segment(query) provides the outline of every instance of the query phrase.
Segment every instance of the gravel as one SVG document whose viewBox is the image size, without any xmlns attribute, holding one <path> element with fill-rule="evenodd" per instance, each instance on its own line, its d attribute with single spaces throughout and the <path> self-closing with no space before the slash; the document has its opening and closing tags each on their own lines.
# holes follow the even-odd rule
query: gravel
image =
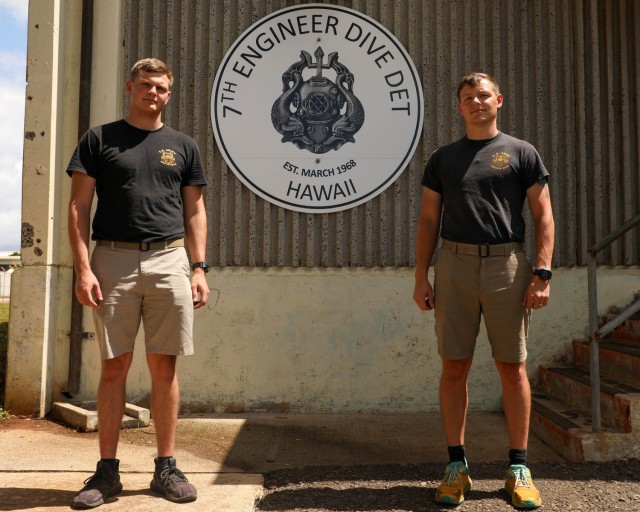
<svg viewBox="0 0 640 512">
<path fill-rule="evenodd" d="M 357 511 L 416 511 L 440 511 L 453 509 L 434 503 L 434 493 L 443 473 L 443 464 L 429 464 L 314 467 L 273 471 L 265 475 L 265 493 L 257 507 L 257 511 L 301 511 L 314 512 Z M 631 460 L 622 462 L 602 463 L 576 463 L 564 462 L 538 463 L 531 465 L 534 482 L 541 492 L 543 505 L 539 510 L 556 511 L 640 511 L 640 460 Z M 507 494 L 503 491 L 505 467 L 503 463 L 492 463 L 469 464 L 474 486 L 466 501 L 455 511 L 514 511 Z"/>
</svg>

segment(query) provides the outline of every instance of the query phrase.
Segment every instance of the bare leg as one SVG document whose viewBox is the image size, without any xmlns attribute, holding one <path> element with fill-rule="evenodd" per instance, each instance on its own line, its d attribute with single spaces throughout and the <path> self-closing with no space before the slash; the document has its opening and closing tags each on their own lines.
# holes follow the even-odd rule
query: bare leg
<svg viewBox="0 0 640 512">
<path fill-rule="evenodd" d="M 440 381 L 440 408 L 443 419 L 446 439 L 448 446 L 458 446 L 464 444 L 466 418 L 468 403 L 468 395 L 467 378 L 472 362 L 472 358 L 460 360 L 442 360 L 442 371 Z"/>
<path fill-rule="evenodd" d="M 501 379 L 503 392 L 503 407 L 507 424 L 510 449 L 527 449 L 530 416 L 531 400 L 531 394 L 529 382 L 526 370 L 526 363 L 508 363 L 495 361 Z"/>
<path fill-rule="evenodd" d="M 155 423 L 158 455 L 159 457 L 174 456 L 175 437 L 179 400 L 179 388 L 176 370 L 176 356 L 153 354 L 147 354 L 147 359 L 152 381 L 151 412 Z"/>
<path fill-rule="evenodd" d="M 120 356 L 102 361 L 102 368 L 98 392 L 98 412 L 99 444 L 101 459 L 116 459 L 117 448 L 122 418 L 124 413 L 126 398 L 126 379 L 132 361 L 133 353 L 128 352 Z"/>
</svg>

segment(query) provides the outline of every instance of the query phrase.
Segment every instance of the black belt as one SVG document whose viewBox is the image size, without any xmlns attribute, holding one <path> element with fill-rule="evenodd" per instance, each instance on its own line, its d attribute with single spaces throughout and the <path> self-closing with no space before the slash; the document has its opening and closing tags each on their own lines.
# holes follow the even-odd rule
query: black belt
<svg viewBox="0 0 640 512">
<path fill-rule="evenodd" d="M 495 256 L 506 256 L 516 252 L 520 252 L 524 251 L 523 243 L 517 242 L 498 244 L 471 244 L 459 243 L 447 240 L 443 240 L 442 247 L 451 250 L 456 253 L 460 254 L 471 255 L 482 257 Z"/>
<path fill-rule="evenodd" d="M 113 249 L 121 249 L 145 251 L 156 250 L 179 247 L 184 247 L 184 240 L 182 237 L 181 239 L 150 242 L 129 242 L 119 241 L 97 240 L 96 243 L 97 246 L 107 246 Z"/>
</svg>

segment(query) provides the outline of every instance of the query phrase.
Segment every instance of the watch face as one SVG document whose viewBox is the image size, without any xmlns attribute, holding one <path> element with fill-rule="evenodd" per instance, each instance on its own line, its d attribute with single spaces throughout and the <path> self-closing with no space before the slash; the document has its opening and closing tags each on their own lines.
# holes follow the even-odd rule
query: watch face
<svg viewBox="0 0 640 512">
<path fill-rule="evenodd" d="M 544 269 L 535 269 L 537 270 L 533 273 L 536 275 L 540 277 L 541 279 L 546 280 L 550 280 L 552 276 L 552 272 L 550 270 Z"/>
</svg>

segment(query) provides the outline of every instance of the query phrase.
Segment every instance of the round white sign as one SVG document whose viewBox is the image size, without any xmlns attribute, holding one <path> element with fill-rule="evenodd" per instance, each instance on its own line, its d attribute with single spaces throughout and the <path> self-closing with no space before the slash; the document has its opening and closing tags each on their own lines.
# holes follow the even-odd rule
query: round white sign
<svg viewBox="0 0 640 512">
<path fill-rule="evenodd" d="M 259 196 L 282 207 L 302 212 L 325 213 L 347 209 L 363 203 L 379 194 L 394 182 L 408 164 L 419 142 L 423 120 L 423 96 L 420 78 L 407 52 L 391 33 L 374 20 L 354 10 L 328 4 L 305 4 L 277 11 L 261 19 L 242 34 L 226 54 L 216 74 L 211 99 L 212 124 L 217 144 L 227 163 L 242 182 Z"/>
</svg>

